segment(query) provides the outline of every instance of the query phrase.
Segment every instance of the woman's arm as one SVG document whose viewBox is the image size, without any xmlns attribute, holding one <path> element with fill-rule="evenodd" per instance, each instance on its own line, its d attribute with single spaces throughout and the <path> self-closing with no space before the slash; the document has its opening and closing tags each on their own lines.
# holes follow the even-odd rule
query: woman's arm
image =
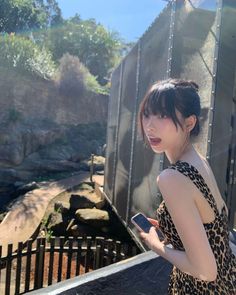
<svg viewBox="0 0 236 295">
<path fill-rule="evenodd" d="M 211 248 L 197 207 L 194 200 L 194 195 L 198 192 L 193 183 L 187 178 L 177 171 L 169 169 L 167 169 L 162 172 L 158 178 L 158 185 L 162 195 L 180 238 L 184 246 L 185 251 L 174 250 L 164 245 L 159 239 L 154 228 L 151 228 L 149 234 L 141 233 L 143 239 L 151 249 L 169 261 L 183 272 L 191 275 L 199 279 L 207 281 L 215 281 L 217 274 L 217 267 L 215 258 Z"/>
</svg>

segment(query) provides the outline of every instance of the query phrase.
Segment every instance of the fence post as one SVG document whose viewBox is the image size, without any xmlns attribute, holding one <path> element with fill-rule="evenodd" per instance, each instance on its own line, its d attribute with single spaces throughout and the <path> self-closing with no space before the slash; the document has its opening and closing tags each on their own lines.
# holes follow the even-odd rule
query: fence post
<svg viewBox="0 0 236 295">
<path fill-rule="evenodd" d="M 95 240 L 94 249 L 93 260 L 94 258 L 93 264 L 93 268 L 94 270 L 99 268 L 101 257 L 100 258 L 101 252 L 101 241 L 102 237 L 96 237 Z"/>
<path fill-rule="evenodd" d="M 110 265 L 112 260 L 113 263 L 113 244 L 112 246 L 113 240 L 111 239 L 107 239 L 107 258 L 106 265 Z"/>
<path fill-rule="evenodd" d="M 35 268 L 34 275 L 34 289 L 38 289 L 38 279 L 37 281 L 38 276 L 38 272 L 39 258 L 40 241 L 40 239 L 39 237 L 36 241 L 36 245 L 35 260 L 35 266 L 34 270 Z"/>
<path fill-rule="evenodd" d="M 59 240 L 59 255 L 58 268 L 57 281 L 59 282 L 61 281 L 62 273 L 63 256 L 64 248 L 63 250 L 64 244 L 64 237 L 60 237 Z"/>
<path fill-rule="evenodd" d="M 80 273 L 81 262 L 82 254 L 81 256 L 82 246 L 83 239 L 82 237 L 78 237 L 77 240 L 77 248 L 76 263 L 76 275 L 77 277 Z"/>
<path fill-rule="evenodd" d="M 50 242 L 50 251 L 49 249 L 50 255 L 49 261 L 48 276 L 48 285 L 51 285 L 52 284 L 53 274 L 53 269 L 54 255 L 55 241 L 55 237 L 51 237 Z"/>
<path fill-rule="evenodd" d="M 90 261 L 91 245 L 91 241 L 92 237 L 87 237 L 86 242 L 86 246 L 85 261 L 84 265 L 85 269 L 85 273 L 89 272 Z"/>
<path fill-rule="evenodd" d="M 12 252 L 13 246 L 14 245 L 10 244 L 9 243 L 7 253 L 6 270 L 6 274 L 5 291 L 5 295 L 9 295 L 10 294 L 10 290 L 11 274 L 12 258 Z"/>
<path fill-rule="evenodd" d="M 21 273 L 22 256 L 23 244 L 24 243 L 20 242 L 18 243 L 17 256 L 17 265 L 16 270 L 15 287 L 15 294 L 19 294 L 20 292 Z"/>
<path fill-rule="evenodd" d="M 26 265 L 25 282 L 25 292 L 29 291 L 30 284 L 30 280 L 31 264 L 32 248 L 32 246 L 33 240 L 31 239 L 27 241 L 27 246 L 26 261 Z"/>
<path fill-rule="evenodd" d="M 117 262 L 121 260 L 121 242 L 120 241 L 116 241 L 115 246 L 115 262 Z"/>
<path fill-rule="evenodd" d="M 38 273 L 38 285 L 37 283 L 38 288 L 42 288 L 43 287 L 44 271 L 44 264 L 45 244 L 41 244 L 39 250 L 39 261 L 38 270 L 39 268 Z"/>
<path fill-rule="evenodd" d="M 105 263 L 104 264 L 105 258 L 105 250 L 104 252 L 105 245 L 105 241 L 104 237 L 101 241 L 100 257 L 100 267 L 103 267 Z"/>
<path fill-rule="evenodd" d="M 44 258 L 45 242 L 45 238 L 40 238 L 38 239 L 37 240 L 36 256 L 35 265 L 35 272 L 34 285 L 34 289 L 38 289 L 42 287 L 43 285 L 43 281 L 44 263 Z"/>
<path fill-rule="evenodd" d="M 71 268 L 72 254 L 73 238 L 74 237 L 69 237 L 68 242 L 69 246 L 68 244 L 67 260 L 67 268 L 66 279 L 69 279 L 71 275 Z"/>
<path fill-rule="evenodd" d="M 97 245 L 95 251 L 96 249 L 96 252 L 94 256 L 95 260 L 94 258 L 95 264 L 94 262 L 94 267 L 95 271 L 97 268 L 98 270 L 101 262 L 100 258 L 101 254 L 101 245 Z"/>
</svg>

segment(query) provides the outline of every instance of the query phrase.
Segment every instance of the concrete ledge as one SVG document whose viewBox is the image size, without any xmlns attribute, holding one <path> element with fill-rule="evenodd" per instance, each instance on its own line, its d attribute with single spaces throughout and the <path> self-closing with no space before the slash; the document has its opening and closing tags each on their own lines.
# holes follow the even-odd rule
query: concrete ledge
<svg viewBox="0 0 236 295">
<path fill-rule="evenodd" d="M 42 289 L 36 290 L 26 294 L 48 295 L 61 294 L 75 295 L 76 294 L 90 294 L 103 295 L 110 294 L 114 295 L 137 294 L 153 294 L 154 289 L 156 294 L 164 295 L 167 294 L 167 288 L 169 280 L 169 275 L 172 268 L 172 265 L 162 258 L 151 251 L 149 251 L 131 258 L 94 271 L 50 286 Z"/>
</svg>

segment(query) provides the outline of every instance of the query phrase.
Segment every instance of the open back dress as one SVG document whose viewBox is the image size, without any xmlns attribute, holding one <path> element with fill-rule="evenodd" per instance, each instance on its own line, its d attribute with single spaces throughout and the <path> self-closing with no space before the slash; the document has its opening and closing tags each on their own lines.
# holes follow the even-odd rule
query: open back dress
<svg viewBox="0 0 236 295">
<path fill-rule="evenodd" d="M 215 215 L 215 218 L 213 222 L 203 224 L 211 247 L 216 260 L 218 273 L 215 281 L 207 282 L 194 277 L 181 271 L 175 266 L 173 268 L 170 276 L 170 280 L 168 290 L 168 294 L 177 295 L 185 295 L 189 294 L 194 295 L 208 295 L 236 295 L 236 259 L 229 245 L 229 236 L 227 211 L 224 205 L 221 213 L 219 213 L 215 200 L 208 186 L 199 172 L 195 167 L 188 163 L 183 161 L 177 161 L 176 163 L 169 166 L 168 168 L 177 170 L 191 180 L 202 193 L 214 211 Z M 171 244 L 174 249 L 185 251 L 185 250 L 164 201 L 163 201 L 157 210 L 157 218 L 159 222 L 160 229 L 166 238 L 167 243 Z"/>
</svg>

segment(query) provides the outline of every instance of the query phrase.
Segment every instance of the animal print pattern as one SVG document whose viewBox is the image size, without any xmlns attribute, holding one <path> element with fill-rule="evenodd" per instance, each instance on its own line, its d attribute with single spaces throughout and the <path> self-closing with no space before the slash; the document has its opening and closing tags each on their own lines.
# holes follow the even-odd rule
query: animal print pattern
<svg viewBox="0 0 236 295">
<path fill-rule="evenodd" d="M 168 294 L 175 295 L 204 295 L 236 295 L 236 259 L 229 245 L 228 224 L 228 220 L 226 208 L 224 206 L 221 213 L 219 213 L 215 200 L 202 176 L 195 167 L 184 161 L 178 161 L 167 168 L 177 170 L 191 180 L 202 193 L 215 213 L 215 218 L 213 222 L 203 224 L 211 247 L 216 260 L 218 272 L 216 280 L 211 282 L 204 281 L 182 272 L 176 267 L 174 266 L 171 273 L 168 290 Z M 185 251 L 183 245 L 172 220 L 164 201 L 163 201 L 157 210 L 157 219 L 159 220 L 160 228 L 164 235 L 168 243 L 172 245 L 174 249 Z"/>
</svg>

